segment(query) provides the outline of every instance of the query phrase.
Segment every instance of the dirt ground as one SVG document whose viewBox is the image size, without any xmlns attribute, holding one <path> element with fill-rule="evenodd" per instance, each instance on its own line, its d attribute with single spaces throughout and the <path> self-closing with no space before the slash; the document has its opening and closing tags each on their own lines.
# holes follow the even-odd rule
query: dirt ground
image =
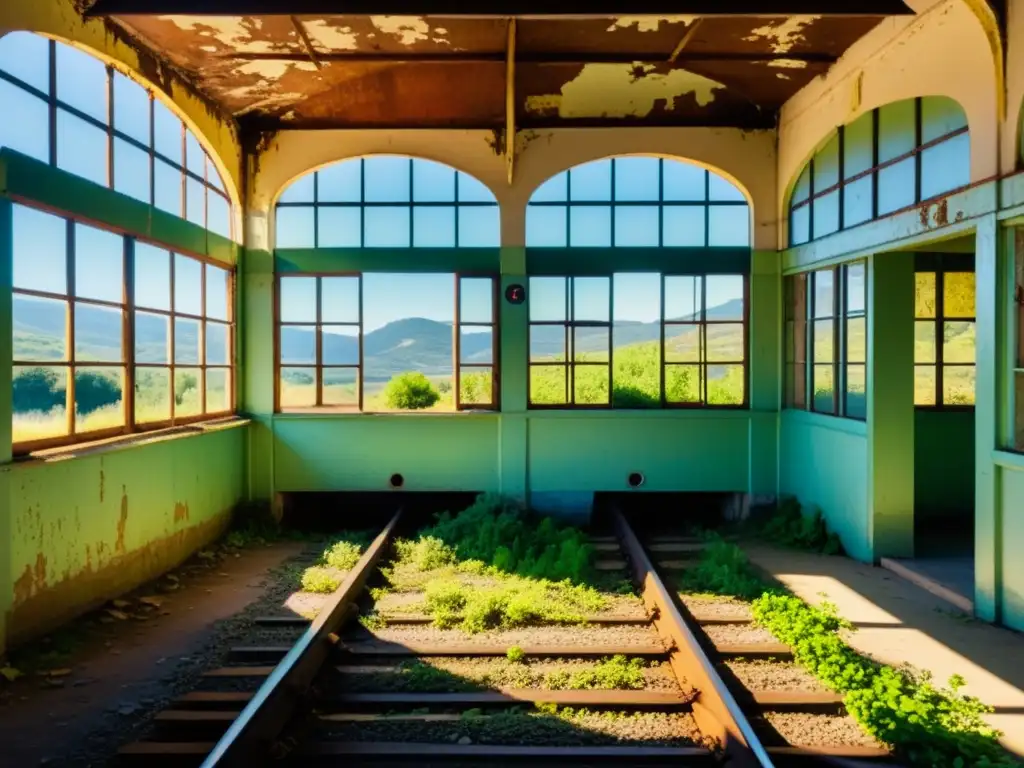
<svg viewBox="0 0 1024 768">
<path fill-rule="evenodd" d="M 202 671 L 215 663 L 219 655 L 244 632 L 254 614 L 282 612 L 281 605 L 291 590 L 271 573 L 292 561 L 307 559 L 308 544 L 286 542 L 237 551 L 209 551 L 166 576 L 11 655 L 8 663 L 24 673 L 12 684 L 0 679 L 0 767 L 27 768 L 40 765 L 80 768 L 110 765 L 119 746 L 137 737 L 152 716 L 174 696 L 192 687 Z"/>
</svg>

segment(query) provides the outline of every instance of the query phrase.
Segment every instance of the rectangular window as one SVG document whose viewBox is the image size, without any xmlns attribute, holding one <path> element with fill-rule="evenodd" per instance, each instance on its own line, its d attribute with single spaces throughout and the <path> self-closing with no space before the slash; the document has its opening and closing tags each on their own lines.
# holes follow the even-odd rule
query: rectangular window
<svg viewBox="0 0 1024 768">
<path fill-rule="evenodd" d="M 843 328 L 844 372 L 844 397 L 843 412 L 847 417 L 866 420 L 867 410 L 866 392 L 867 344 L 866 309 L 866 265 L 864 261 L 843 266 L 844 286 L 844 324 Z"/>
<path fill-rule="evenodd" d="M 811 369 L 813 393 L 812 402 L 812 411 L 828 414 L 837 414 L 837 357 L 836 352 L 837 332 L 837 297 L 838 293 L 837 272 L 836 268 L 832 268 L 811 273 L 812 315 Z"/>
<path fill-rule="evenodd" d="M 971 271 L 940 268 L 915 273 L 915 405 L 925 407 L 973 407 L 975 400 L 975 275 Z"/>
<path fill-rule="evenodd" d="M 785 279 L 785 301 L 786 321 L 785 334 L 786 354 L 785 358 L 786 394 L 785 401 L 786 407 L 803 409 L 807 407 L 806 392 L 807 357 L 807 274 L 800 274 Z"/>
<path fill-rule="evenodd" d="M 18 204 L 13 207 L 13 442 L 16 453 L 229 414 L 233 410 L 231 276 L 227 270 L 116 234 Z"/>
<path fill-rule="evenodd" d="M 529 405 L 535 408 L 580 408 L 743 407 L 746 403 L 746 278 L 742 275 L 674 275 L 623 273 L 608 277 L 534 277 L 530 278 Z"/>
<path fill-rule="evenodd" d="M 495 278 L 489 276 L 365 273 L 314 276 L 284 275 L 278 279 L 277 378 L 277 408 L 283 411 L 326 408 L 354 412 L 497 409 L 497 379 Z"/>
</svg>

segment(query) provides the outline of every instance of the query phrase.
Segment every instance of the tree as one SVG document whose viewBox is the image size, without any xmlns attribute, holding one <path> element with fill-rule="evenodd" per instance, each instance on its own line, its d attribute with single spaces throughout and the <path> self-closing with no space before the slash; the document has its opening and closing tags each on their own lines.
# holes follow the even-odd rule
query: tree
<svg viewBox="0 0 1024 768">
<path fill-rule="evenodd" d="M 426 409 L 437 403 L 441 395 L 422 372 L 405 372 L 393 377 L 388 383 L 384 391 L 385 402 L 389 408 L 405 410 Z"/>
<path fill-rule="evenodd" d="M 109 405 L 115 404 L 121 401 L 122 393 L 117 381 L 109 376 L 95 371 L 78 371 L 75 376 L 75 390 L 76 410 L 80 415 L 85 415 Z"/>
<path fill-rule="evenodd" d="M 23 413 L 35 411 L 48 412 L 55 407 L 65 405 L 66 393 L 64 388 L 59 386 L 58 371 L 48 368 L 32 368 L 14 377 L 12 388 L 13 409 L 15 413 Z"/>
</svg>

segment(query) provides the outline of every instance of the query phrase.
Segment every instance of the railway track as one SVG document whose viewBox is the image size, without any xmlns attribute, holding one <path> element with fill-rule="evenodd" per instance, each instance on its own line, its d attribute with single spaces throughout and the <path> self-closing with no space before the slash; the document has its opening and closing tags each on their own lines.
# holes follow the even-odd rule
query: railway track
<svg viewBox="0 0 1024 768">
<path fill-rule="evenodd" d="M 714 642 L 707 629 L 729 625 L 726 619 L 696 612 L 667 587 L 656 568 L 679 568 L 700 548 L 696 542 L 679 539 L 650 541 L 645 549 L 622 514 L 614 514 L 615 535 L 593 538 L 600 572 L 627 575 L 643 603 L 628 610 L 607 610 L 589 617 L 586 625 L 530 627 L 471 635 L 430 627 L 431 619 L 383 602 L 375 608 L 386 617 L 377 624 L 353 620 L 373 606 L 366 589 L 387 559 L 402 515 L 398 512 L 379 534 L 312 622 L 288 615 L 259 618 L 252 643 L 233 649 L 225 666 L 207 671 L 201 688 L 180 698 L 158 715 L 146 740 L 127 745 L 120 752 L 121 765 L 222 766 L 408 764 L 470 765 L 518 763 L 592 765 L 725 765 L 747 768 L 803 764 L 841 764 L 841 760 L 885 757 L 880 750 L 796 746 L 780 741 L 768 715 L 774 712 L 827 713 L 840 707 L 835 697 L 813 692 L 760 690 L 744 687 L 728 667 L 728 659 L 787 656 L 788 649 L 768 643 Z M 586 670 L 613 657 L 643 666 L 646 681 L 638 690 L 540 685 L 539 676 Z"/>
</svg>

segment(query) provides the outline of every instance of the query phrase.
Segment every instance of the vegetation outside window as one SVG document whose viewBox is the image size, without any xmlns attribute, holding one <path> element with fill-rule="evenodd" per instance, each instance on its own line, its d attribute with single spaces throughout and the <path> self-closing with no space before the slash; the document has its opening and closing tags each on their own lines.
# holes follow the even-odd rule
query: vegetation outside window
<svg viewBox="0 0 1024 768">
<path fill-rule="evenodd" d="M 837 300 L 838 294 L 837 270 L 833 268 L 814 272 L 811 274 L 812 316 L 811 370 L 813 391 L 812 410 L 827 414 L 837 414 L 838 410 L 836 382 L 837 378 Z"/>
<path fill-rule="evenodd" d="M 915 405 L 928 407 L 973 406 L 975 401 L 975 276 L 972 271 L 941 269 L 916 272 L 915 308 Z"/>
</svg>

